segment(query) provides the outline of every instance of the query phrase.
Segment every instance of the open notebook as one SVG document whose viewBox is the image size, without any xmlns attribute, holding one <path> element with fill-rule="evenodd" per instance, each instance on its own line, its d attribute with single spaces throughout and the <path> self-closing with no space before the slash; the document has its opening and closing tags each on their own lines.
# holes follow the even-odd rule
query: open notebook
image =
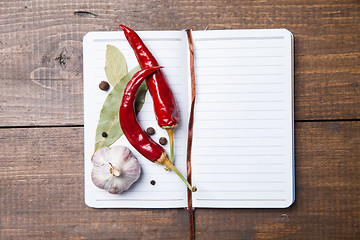
<svg viewBox="0 0 360 240">
<path fill-rule="evenodd" d="M 294 200 L 294 154 L 293 111 L 293 37 L 289 31 L 282 29 L 264 30 L 228 30 L 192 31 L 195 51 L 196 96 L 192 159 L 192 182 L 199 190 L 193 194 L 193 207 L 228 208 L 281 208 L 290 206 Z M 121 30 L 114 32 L 89 32 L 83 39 L 84 63 L 84 113 L 85 135 L 85 201 L 88 206 L 102 208 L 172 208 L 187 207 L 187 187 L 173 171 L 165 172 L 164 166 L 152 163 L 141 156 L 127 141 L 124 135 L 114 145 L 128 145 L 140 162 L 143 170 L 139 179 L 128 191 L 116 196 L 96 187 L 91 180 L 92 164 L 90 160 L 94 149 L 96 127 L 102 105 L 108 93 L 98 89 L 99 82 L 107 79 L 104 71 L 106 46 L 110 44 L 120 49 L 126 57 L 129 70 L 138 65 L 136 58 Z M 187 129 L 190 104 L 190 95 L 189 50 L 185 31 L 143 31 L 138 33 L 161 66 L 173 91 L 180 109 L 181 122 L 175 131 L 175 166 L 186 176 Z M 139 122 L 144 129 L 150 126 L 156 128 L 156 134 L 151 137 L 157 142 L 160 136 L 167 137 L 166 131 L 158 127 L 154 114 L 151 96 L 147 94 L 144 105 L 138 116 Z M 151 179 L 155 181 L 155 185 L 150 184 Z M 164 148 L 169 152 L 168 145 Z"/>
</svg>

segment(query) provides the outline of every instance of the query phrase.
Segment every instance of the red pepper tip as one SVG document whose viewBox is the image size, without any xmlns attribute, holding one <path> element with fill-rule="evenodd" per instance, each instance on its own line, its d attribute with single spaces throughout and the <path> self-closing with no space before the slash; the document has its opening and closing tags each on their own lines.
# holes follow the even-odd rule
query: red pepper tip
<svg viewBox="0 0 360 240">
<path fill-rule="evenodd" d="M 124 31 L 129 31 L 130 29 L 124 25 L 120 24 L 119 27 Z"/>
</svg>

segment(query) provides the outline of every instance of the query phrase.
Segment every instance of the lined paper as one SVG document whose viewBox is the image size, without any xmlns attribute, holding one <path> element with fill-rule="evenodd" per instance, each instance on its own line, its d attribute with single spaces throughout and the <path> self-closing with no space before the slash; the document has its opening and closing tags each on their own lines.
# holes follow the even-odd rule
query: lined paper
<svg viewBox="0 0 360 240">
<path fill-rule="evenodd" d="M 83 46 L 84 58 L 84 108 L 85 140 L 85 201 L 88 206 L 99 208 L 172 208 L 183 207 L 187 205 L 186 186 L 173 171 L 164 171 L 164 166 L 152 163 L 140 155 L 128 142 L 123 135 L 114 145 L 124 145 L 129 147 L 141 164 L 142 171 L 139 180 L 132 185 L 130 189 L 120 194 L 114 195 L 96 187 L 91 180 L 92 165 L 90 160 L 93 153 L 95 133 L 101 107 L 107 95 L 110 91 L 104 92 L 99 89 L 98 84 L 107 78 L 104 70 L 106 49 L 107 43 L 116 46 L 125 56 L 129 70 L 138 65 L 136 58 L 123 33 L 119 32 L 90 32 L 84 38 Z M 163 68 L 164 73 L 173 91 L 180 109 L 180 116 L 182 120 L 175 131 L 175 152 L 176 160 L 175 165 L 181 173 L 186 174 L 186 158 L 187 126 L 186 122 L 187 116 L 187 69 L 185 64 L 186 60 L 186 38 L 182 32 L 170 31 L 162 31 L 160 32 L 142 32 L 138 33 Z M 143 107 L 138 116 L 139 123 L 145 129 L 150 126 L 155 128 L 156 134 L 151 137 L 157 142 L 160 137 L 167 137 L 166 131 L 158 127 L 154 114 L 152 99 L 148 93 Z M 151 179 L 156 181 L 155 185 L 150 184 Z M 169 145 L 164 147 L 169 154 Z"/>
<path fill-rule="evenodd" d="M 213 31 L 193 32 L 193 37 L 195 44 L 195 60 L 197 96 L 196 97 L 192 160 L 193 183 L 200 190 L 193 194 L 193 205 L 197 207 L 230 207 L 234 208 L 247 207 L 287 207 L 294 201 L 293 184 L 293 157 L 292 74 L 292 38 L 291 33 L 285 30 L 231 30 L 229 31 Z"/>
<path fill-rule="evenodd" d="M 291 33 L 282 29 L 272 30 L 232 30 L 192 31 L 195 50 L 196 96 L 192 154 L 192 182 L 199 190 L 193 194 L 193 207 L 228 208 L 275 208 L 288 207 L 294 200 L 294 150 L 293 127 L 293 41 Z M 114 145 L 127 145 L 139 160 L 142 168 L 141 177 L 129 190 L 121 194 L 113 195 L 94 186 L 90 176 L 92 168 L 90 158 L 93 153 L 95 132 L 101 107 L 108 93 L 99 90 L 98 83 L 107 79 L 104 70 L 106 45 L 111 44 L 119 48 L 126 57 L 129 70 L 138 65 L 135 55 L 121 31 L 117 32 L 90 32 L 84 38 L 84 101 L 85 167 L 85 201 L 88 206 L 100 208 L 168 208 L 187 207 L 187 188 L 174 172 L 166 172 L 161 165 L 154 164 L 144 158 L 129 144 L 123 135 Z M 163 68 L 180 109 L 180 123 L 175 132 L 175 165 L 185 177 L 186 172 L 187 126 L 190 102 L 190 79 L 187 41 L 185 31 L 147 31 L 138 33 Z M 144 105 L 138 116 L 139 122 L 144 129 L 150 126 L 156 128 L 156 133 L 152 138 L 156 141 L 161 137 L 167 137 L 166 131 L 158 127 L 154 115 L 152 98 L 147 94 Z M 157 181 L 155 186 L 150 184 L 151 179 Z M 169 154 L 169 145 L 164 148 Z"/>
</svg>

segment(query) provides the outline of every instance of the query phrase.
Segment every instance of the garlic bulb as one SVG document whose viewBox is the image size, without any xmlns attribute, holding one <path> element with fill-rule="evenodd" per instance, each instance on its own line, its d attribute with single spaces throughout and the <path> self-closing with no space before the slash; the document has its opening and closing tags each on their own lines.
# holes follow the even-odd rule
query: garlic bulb
<svg viewBox="0 0 360 240">
<path fill-rule="evenodd" d="M 115 146 L 111 148 L 109 147 L 103 147 L 96 151 L 93 156 L 92 161 L 93 165 L 93 169 L 91 175 L 92 180 L 95 185 L 100 188 L 104 189 L 113 194 L 117 194 L 127 190 L 140 176 L 141 168 L 139 162 L 128 148 L 123 146 Z"/>
</svg>

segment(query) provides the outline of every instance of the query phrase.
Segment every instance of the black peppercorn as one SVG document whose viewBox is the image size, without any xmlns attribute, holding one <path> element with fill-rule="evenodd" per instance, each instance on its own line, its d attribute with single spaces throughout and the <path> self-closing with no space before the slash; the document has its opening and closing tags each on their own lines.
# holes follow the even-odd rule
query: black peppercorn
<svg viewBox="0 0 360 240">
<path fill-rule="evenodd" d="M 151 185 L 155 185 L 156 184 L 155 180 L 151 180 L 150 183 Z"/>
<path fill-rule="evenodd" d="M 99 88 L 104 91 L 107 91 L 110 87 L 109 83 L 105 81 L 101 81 L 99 85 Z"/>
<path fill-rule="evenodd" d="M 167 143 L 167 139 L 165 137 L 161 137 L 159 140 L 159 143 L 162 145 L 166 145 Z"/>
<path fill-rule="evenodd" d="M 154 135 L 155 133 L 155 129 L 152 127 L 148 127 L 146 130 L 147 134 L 150 135 Z"/>
<path fill-rule="evenodd" d="M 102 135 L 102 137 L 106 138 L 108 135 L 106 132 L 103 132 Z"/>
</svg>

